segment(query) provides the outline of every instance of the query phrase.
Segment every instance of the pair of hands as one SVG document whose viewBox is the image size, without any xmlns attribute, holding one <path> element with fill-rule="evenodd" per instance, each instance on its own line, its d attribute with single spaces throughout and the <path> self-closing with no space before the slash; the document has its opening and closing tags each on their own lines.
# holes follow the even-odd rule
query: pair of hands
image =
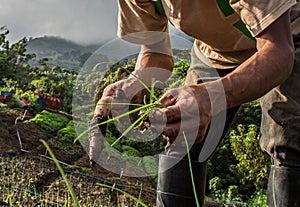
<svg viewBox="0 0 300 207">
<path fill-rule="evenodd" d="M 204 138 L 211 119 L 211 105 L 208 92 L 207 91 L 204 84 L 185 86 L 169 90 L 160 98 L 160 102 L 164 107 L 152 111 L 149 116 L 150 125 L 152 130 L 159 132 L 171 143 L 175 142 L 184 143 L 183 134 L 184 133 L 191 144 L 200 143 Z M 106 87 L 101 98 L 98 102 L 95 111 L 95 116 L 99 116 L 107 118 L 115 114 L 124 113 L 124 106 L 120 107 L 110 104 L 115 102 L 124 103 L 141 103 L 144 96 L 147 92 L 141 85 L 141 84 L 135 77 L 131 77 L 112 84 Z M 116 112 L 119 108 L 121 112 Z"/>
</svg>

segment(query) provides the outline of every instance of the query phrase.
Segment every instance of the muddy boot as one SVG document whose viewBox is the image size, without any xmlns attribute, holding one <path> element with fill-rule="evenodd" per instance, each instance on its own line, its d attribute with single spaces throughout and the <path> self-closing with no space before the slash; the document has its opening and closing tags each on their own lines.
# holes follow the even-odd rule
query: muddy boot
<svg viewBox="0 0 300 207">
<path fill-rule="evenodd" d="M 270 207 L 299 207 L 300 205 L 300 168 L 280 167 L 272 165 L 269 177 L 268 185 L 267 206 Z"/>
<path fill-rule="evenodd" d="M 189 165 L 189 160 L 167 155 L 160 155 L 159 158 L 158 179 L 157 190 L 157 199 L 156 203 L 157 207 L 192 207 L 197 206 L 195 200 Z M 202 207 L 204 203 L 204 199 L 206 182 L 206 175 L 207 163 L 200 163 L 196 161 L 192 161 L 192 165 L 194 181 L 195 186 L 199 203 L 201 207 Z"/>
</svg>

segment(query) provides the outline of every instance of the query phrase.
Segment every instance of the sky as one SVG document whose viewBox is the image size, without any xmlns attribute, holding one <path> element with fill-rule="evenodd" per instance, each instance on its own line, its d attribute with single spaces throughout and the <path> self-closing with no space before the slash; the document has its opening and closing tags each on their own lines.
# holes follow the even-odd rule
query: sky
<svg viewBox="0 0 300 207">
<path fill-rule="evenodd" d="M 93 43 L 98 43 L 116 38 L 117 28 L 117 0 L 0 0 L 0 27 L 6 25 L 10 32 L 8 38 L 12 43 L 24 37 L 29 37 L 58 36 L 80 43 L 88 44 Z"/>
</svg>

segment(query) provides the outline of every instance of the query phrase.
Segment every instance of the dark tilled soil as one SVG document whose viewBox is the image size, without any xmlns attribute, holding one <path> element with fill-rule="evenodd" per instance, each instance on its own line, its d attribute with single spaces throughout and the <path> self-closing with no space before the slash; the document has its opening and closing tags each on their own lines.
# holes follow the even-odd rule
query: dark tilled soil
<svg viewBox="0 0 300 207">
<path fill-rule="evenodd" d="M 40 139 L 46 140 L 54 153 L 60 161 L 78 199 L 81 206 L 122 206 L 135 206 L 136 202 L 127 195 L 102 185 L 113 186 L 128 193 L 138 198 L 143 202 L 150 206 L 155 206 L 155 186 L 154 181 L 150 178 L 140 178 L 120 177 L 98 166 L 91 168 L 86 154 L 80 145 L 69 144 L 71 146 L 65 146 L 66 152 L 57 146 L 58 137 L 48 133 L 40 128 L 32 122 L 27 121 L 33 117 L 28 113 L 23 121 L 20 120 L 15 124 L 17 117 L 23 117 L 24 110 L 6 110 L 0 112 L 0 167 L 1 171 L 0 182 L 0 202 L 14 206 L 73 206 L 73 203 L 64 180 L 53 162 L 49 159 L 45 148 L 40 141 Z M 68 149 L 73 149 L 72 154 Z M 16 132 L 19 131 L 19 138 Z M 21 145 L 23 150 L 21 152 Z M 20 136 L 21 142 L 19 140 Z"/>
<path fill-rule="evenodd" d="M 45 148 L 40 141 L 41 138 L 47 142 L 57 158 L 60 160 L 67 177 L 70 182 L 78 200 L 80 206 L 112 207 L 117 206 L 138 206 L 135 200 L 130 197 L 131 195 L 137 198 L 148 206 L 155 206 L 156 195 L 155 184 L 152 178 L 145 177 L 139 178 L 123 177 L 108 171 L 99 166 L 90 167 L 88 157 L 79 144 L 78 145 L 71 143 L 69 145 L 64 143 L 63 148 L 59 146 L 59 137 L 48 133 L 32 122 L 27 121 L 33 116 L 28 112 L 23 120 L 18 120 L 16 125 L 16 119 L 24 116 L 24 110 L 15 109 L 17 110 L 10 110 L 0 111 L 0 206 L 75 206 L 65 182 L 57 168 L 52 160 L 50 160 Z M 222 205 L 215 203 L 206 203 L 205 207 L 217 207 Z M 116 188 L 115 190 L 110 189 L 112 186 Z M 122 190 L 123 192 L 118 191 L 117 189 Z M 19 138 L 17 134 L 19 131 Z M 125 191 L 127 194 L 122 193 Z"/>
</svg>

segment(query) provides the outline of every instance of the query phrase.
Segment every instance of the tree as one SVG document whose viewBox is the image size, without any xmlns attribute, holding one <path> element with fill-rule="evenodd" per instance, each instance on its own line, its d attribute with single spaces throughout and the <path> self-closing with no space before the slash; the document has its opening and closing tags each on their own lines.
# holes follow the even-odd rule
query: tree
<svg viewBox="0 0 300 207">
<path fill-rule="evenodd" d="M 10 79 L 17 81 L 20 85 L 22 84 L 26 84 L 26 80 L 24 80 L 24 78 L 28 72 L 30 68 L 28 61 L 35 57 L 35 54 L 26 54 L 27 38 L 24 38 L 18 41 L 17 43 L 11 44 L 10 43 L 6 38 L 9 33 L 9 31 L 6 26 L 4 26 L 0 28 L 0 85 L 1 85 L 5 84 L 3 80 L 2 81 L 3 78 Z"/>
</svg>

